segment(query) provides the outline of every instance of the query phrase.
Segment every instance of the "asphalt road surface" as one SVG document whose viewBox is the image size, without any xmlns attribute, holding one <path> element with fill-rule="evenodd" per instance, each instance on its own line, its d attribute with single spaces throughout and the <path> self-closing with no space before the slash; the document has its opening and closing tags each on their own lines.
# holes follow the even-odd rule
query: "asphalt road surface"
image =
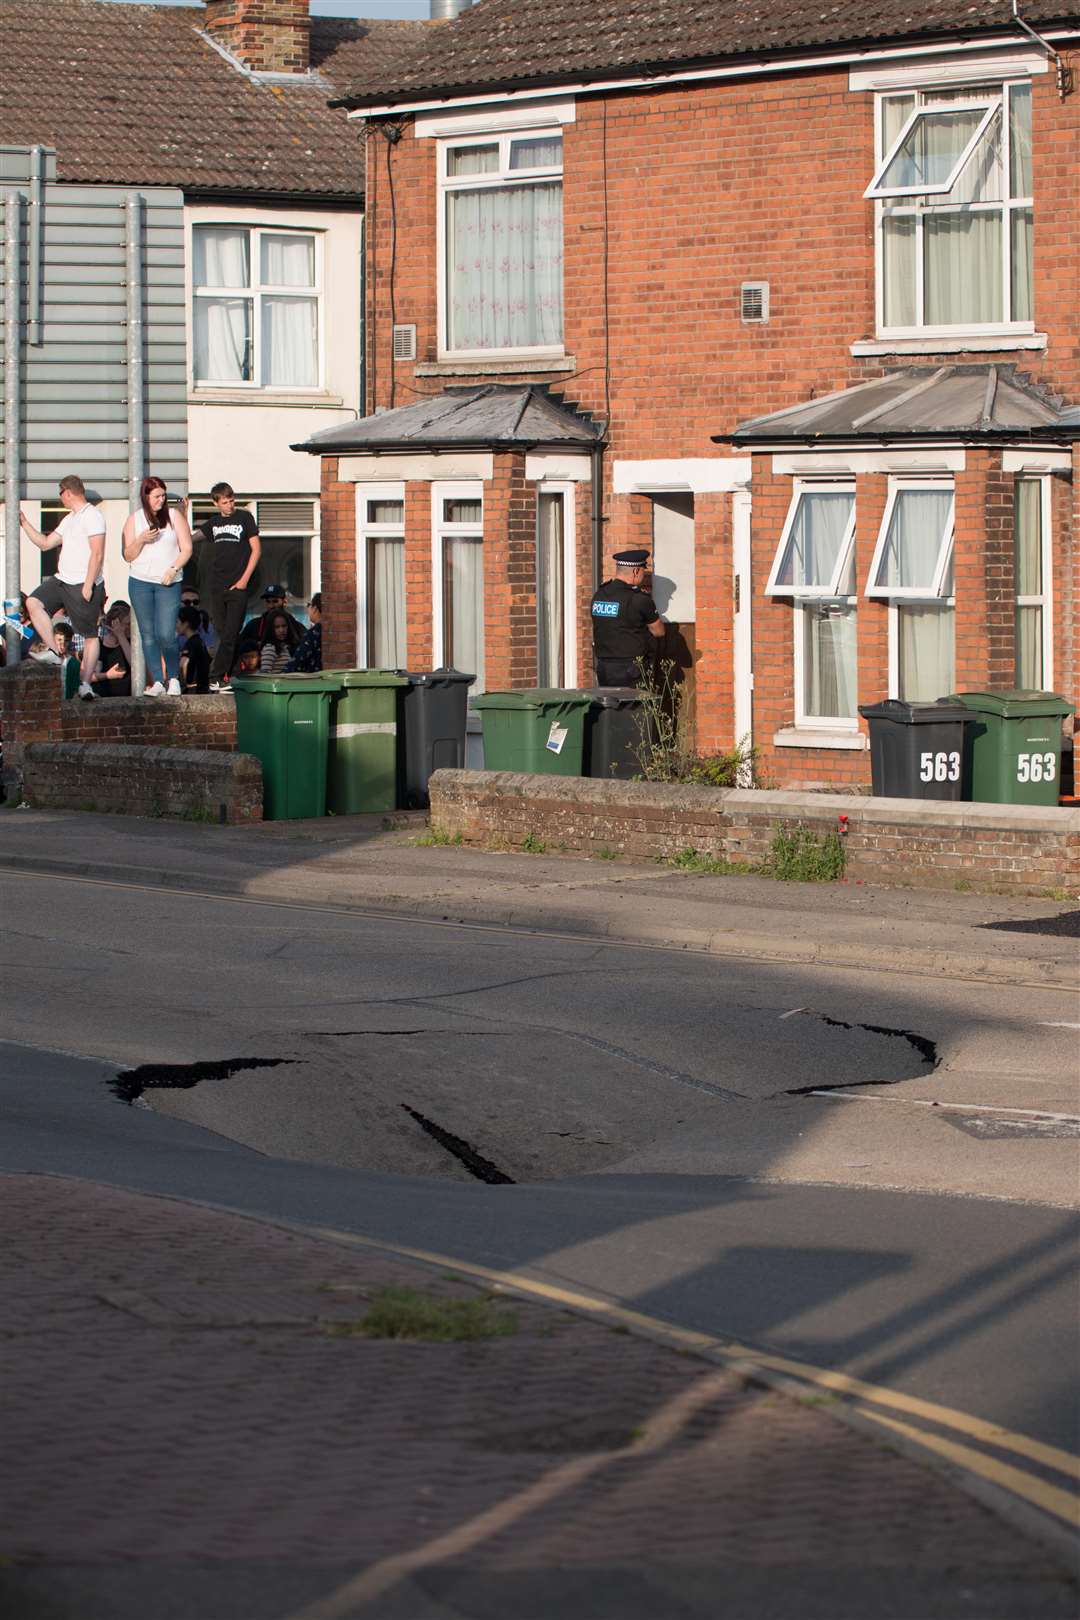
<svg viewBox="0 0 1080 1620">
<path fill-rule="evenodd" d="M 1065 993 L 705 958 L 686 953 L 392 920 L 5 872 L 3 890 L 0 1168 L 71 1174 L 384 1239 L 591 1292 L 661 1318 L 906 1391 L 1060 1447 L 1075 1446 L 1074 1309 L 1075 1055 L 1074 1004 Z"/>
</svg>

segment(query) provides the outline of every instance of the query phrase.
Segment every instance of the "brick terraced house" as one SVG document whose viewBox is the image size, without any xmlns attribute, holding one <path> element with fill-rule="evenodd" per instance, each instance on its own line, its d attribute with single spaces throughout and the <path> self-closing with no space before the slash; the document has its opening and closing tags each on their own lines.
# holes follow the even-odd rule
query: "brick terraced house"
<svg viewBox="0 0 1080 1620">
<path fill-rule="evenodd" d="M 483 0 L 428 36 L 403 67 L 347 91 L 343 101 L 367 135 L 367 392 L 365 414 L 296 444 L 322 461 L 323 583 L 330 600 L 329 661 L 475 667 L 479 686 L 590 683 L 588 597 L 616 548 L 648 543 L 672 653 L 687 667 L 700 747 L 751 737 L 778 785 L 868 784 L 870 768 L 858 703 L 997 685 L 1053 688 L 1076 698 L 1080 632 L 1077 567 L 1080 544 L 1080 12 L 1058 1 L 914 0 L 899 9 L 873 0 L 775 6 L 700 0 Z"/>
</svg>

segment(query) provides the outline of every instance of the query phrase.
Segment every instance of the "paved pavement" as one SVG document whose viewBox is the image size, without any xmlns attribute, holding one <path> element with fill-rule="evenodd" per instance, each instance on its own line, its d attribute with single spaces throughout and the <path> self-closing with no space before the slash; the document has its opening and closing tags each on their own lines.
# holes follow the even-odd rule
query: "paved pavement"
<svg viewBox="0 0 1080 1620">
<path fill-rule="evenodd" d="M 752 876 L 716 877 L 651 865 L 556 856 L 524 856 L 416 844 L 425 827 L 424 812 L 265 824 L 252 828 L 224 828 L 65 812 L 0 809 L 0 867 L 293 901 L 460 922 L 482 923 L 646 944 L 670 945 L 746 960 L 811 963 L 1032 984 L 1076 986 L 1076 896 L 1036 899 L 851 884 L 784 884 Z"/>
<path fill-rule="evenodd" d="M 516 1332 L 471 1343 L 416 1344 L 353 1335 L 383 1286 L 404 1284 L 445 1301 L 476 1296 L 470 1284 L 375 1251 L 363 1251 L 202 1206 L 55 1177 L 6 1175 L 0 1181 L 8 1240 L 0 1256 L 5 1459 L 0 1537 L 0 1609 L 13 1620 L 503 1620 L 506 1615 L 573 1620 L 799 1620 L 1073 1617 L 1077 1594 L 1060 1559 L 932 1471 L 868 1438 L 815 1401 L 801 1402 L 644 1339 L 525 1299 L 512 1302 Z"/>
</svg>

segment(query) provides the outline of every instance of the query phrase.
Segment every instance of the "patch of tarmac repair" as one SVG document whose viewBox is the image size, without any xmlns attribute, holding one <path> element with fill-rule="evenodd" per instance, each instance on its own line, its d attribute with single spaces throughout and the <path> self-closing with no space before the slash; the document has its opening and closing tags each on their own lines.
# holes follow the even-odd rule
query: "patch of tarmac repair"
<svg viewBox="0 0 1080 1620">
<path fill-rule="evenodd" d="M 828 1015 L 807 1010 L 805 1015 L 813 1017 L 829 1026 L 849 1030 L 858 1029 L 882 1036 L 907 1039 L 932 1073 L 938 1065 L 937 1043 L 913 1031 L 867 1023 L 854 1023 L 834 1018 Z M 861 1086 L 898 1084 L 903 1077 L 892 1080 L 870 1079 L 836 1083 L 825 1088 L 820 1084 L 787 1090 L 782 1094 L 789 1096 L 811 1095 L 825 1090 L 836 1091 L 857 1088 Z"/>
<path fill-rule="evenodd" d="M 401 1103 L 402 1107 L 421 1128 L 455 1158 L 477 1179 L 489 1185 L 515 1185 L 512 1178 L 479 1153 L 467 1142 L 428 1119 L 407 1104 Z"/>
<path fill-rule="evenodd" d="M 129 1105 L 135 1103 L 145 1091 L 157 1089 L 192 1089 L 203 1082 L 226 1080 L 237 1072 L 273 1067 L 293 1063 L 296 1059 L 244 1057 L 229 1060 L 197 1062 L 185 1065 L 147 1064 L 118 1072 L 114 1080 L 110 1082 L 110 1089 L 119 1100 Z"/>
</svg>

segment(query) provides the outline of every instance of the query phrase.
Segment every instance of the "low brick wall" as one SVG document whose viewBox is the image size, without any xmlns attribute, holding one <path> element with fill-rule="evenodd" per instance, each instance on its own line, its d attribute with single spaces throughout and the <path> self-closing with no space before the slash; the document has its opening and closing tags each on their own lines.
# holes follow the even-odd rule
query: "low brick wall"
<svg viewBox="0 0 1080 1620">
<path fill-rule="evenodd" d="M 111 697 L 90 702 L 63 699 L 60 669 L 27 660 L 11 669 L 0 670 L 0 733 L 4 746 L 4 783 L 13 798 L 22 792 L 23 750 L 32 743 L 114 743 L 142 747 L 234 751 L 236 744 L 235 700 L 230 693 L 136 700 Z"/>
<path fill-rule="evenodd" d="M 668 857 L 690 848 L 714 858 L 757 863 L 766 857 L 777 825 L 803 825 L 819 835 L 847 827 L 844 837 L 848 877 L 871 882 L 943 888 L 961 883 L 1022 893 L 1080 888 L 1080 811 L 792 792 L 710 788 L 517 774 L 443 770 L 430 779 L 432 829 L 476 847 L 518 849 L 531 838 L 549 850 L 595 857 L 602 850 L 640 860 Z"/>
<path fill-rule="evenodd" d="M 214 750 L 120 744 L 36 742 L 24 745 L 21 767 L 22 791 L 25 802 L 37 808 L 66 809 L 150 817 L 167 817 L 224 824 L 247 824 L 262 821 L 262 772 L 260 762 L 251 756 Z"/>
</svg>

